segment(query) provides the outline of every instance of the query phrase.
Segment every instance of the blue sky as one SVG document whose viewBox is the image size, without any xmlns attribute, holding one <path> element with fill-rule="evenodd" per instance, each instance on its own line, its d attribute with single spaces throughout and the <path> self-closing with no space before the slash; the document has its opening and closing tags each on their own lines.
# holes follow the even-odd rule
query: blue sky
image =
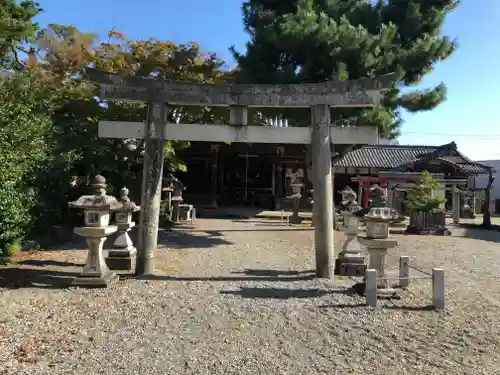
<svg viewBox="0 0 500 375">
<path fill-rule="evenodd" d="M 443 33 L 459 40 L 459 50 L 447 61 L 441 64 L 422 82 L 422 87 L 427 87 L 443 82 L 448 86 L 448 100 L 438 108 L 430 112 L 415 114 L 405 114 L 405 123 L 399 140 L 401 144 L 424 144 L 437 145 L 455 141 L 463 153 L 475 160 L 500 159 L 500 121 L 496 116 L 496 105 L 500 106 L 500 73 L 500 44 L 498 40 L 500 33 L 500 0 L 463 0 L 461 6 L 448 17 Z M 120 0 L 87 0 L 83 3 L 72 0 L 40 0 L 45 11 L 38 19 L 42 26 L 51 23 L 73 24 L 83 31 L 104 34 L 113 27 L 127 35 L 131 39 L 154 37 L 178 42 L 197 41 L 204 50 L 216 52 L 226 61 L 233 63 L 227 47 L 234 45 L 243 52 L 247 38 L 243 30 L 240 6 L 242 2 L 237 0 Z"/>
</svg>

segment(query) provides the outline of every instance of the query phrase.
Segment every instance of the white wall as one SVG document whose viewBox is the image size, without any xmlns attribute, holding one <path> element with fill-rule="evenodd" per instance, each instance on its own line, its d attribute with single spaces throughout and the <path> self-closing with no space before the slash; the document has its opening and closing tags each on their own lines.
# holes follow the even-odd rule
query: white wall
<svg viewBox="0 0 500 375">
<path fill-rule="evenodd" d="M 492 186 L 491 195 L 492 200 L 496 199 L 500 199 L 500 160 L 489 160 L 487 161 L 477 161 L 477 162 L 494 168 L 496 172 L 494 174 L 495 180 Z M 488 181 L 488 174 L 484 175 L 480 175 L 476 177 L 475 183 L 477 188 L 486 188 Z"/>
</svg>

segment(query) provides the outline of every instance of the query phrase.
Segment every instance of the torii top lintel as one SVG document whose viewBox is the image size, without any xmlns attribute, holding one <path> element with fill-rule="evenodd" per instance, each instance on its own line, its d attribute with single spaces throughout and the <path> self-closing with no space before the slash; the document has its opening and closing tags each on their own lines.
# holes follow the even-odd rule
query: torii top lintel
<svg viewBox="0 0 500 375">
<path fill-rule="evenodd" d="M 86 68 L 84 79 L 100 85 L 100 95 L 102 99 L 114 100 L 156 101 L 167 102 L 171 104 L 187 104 L 198 105 L 221 106 L 276 107 L 310 107 L 316 105 L 327 105 L 333 107 L 358 106 L 374 106 L 380 103 L 382 92 L 392 87 L 395 78 L 394 74 L 385 75 L 375 78 L 369 78 L 347 81 L 330 81 L 319 83 L 291 84 L 270 85 L 266 84 L 204 84 L 173 82 L 167 82 L 145 77 L 124 76 L 93 68 Z"/>
</svg>

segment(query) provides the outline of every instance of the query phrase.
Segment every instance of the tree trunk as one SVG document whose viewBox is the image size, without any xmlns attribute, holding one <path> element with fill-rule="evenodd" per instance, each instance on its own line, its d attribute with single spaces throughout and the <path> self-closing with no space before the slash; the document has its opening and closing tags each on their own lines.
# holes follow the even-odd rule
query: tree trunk
<svg viewBox="0 0 500 375">
<path fill-rule="evenodd" d="M 483 213 L 483 221 L 481 225 L 483 227 L 489 230 L 492 226 L 491 221 L 490 204 L 491 196 L 491 191 L 492 185 L 495 179 L 493 175 L 493 171 L 494 170 L 490 169 L 488 183 L 485 192 L 485 198 L 484 200 L 482 209 Z"/>
</svg>

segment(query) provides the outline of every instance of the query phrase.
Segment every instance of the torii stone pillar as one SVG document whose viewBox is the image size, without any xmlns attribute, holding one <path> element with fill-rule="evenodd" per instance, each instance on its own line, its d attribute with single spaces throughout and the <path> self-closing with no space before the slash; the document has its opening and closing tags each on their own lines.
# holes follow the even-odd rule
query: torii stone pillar
<svg viewBox="0 0 500 375">
<path fill-rule="evenodd" d="M 311 141 L 312 149 L 314 202 L 313 207 L 313 214 L 315 218 L 316 272 L 318 276 L 330 278 L 334 276 L 335 255 L 334 250 L 334 212 L 333 197 L 332 174 L 332 161 L 330 131 L 330 107 L 326 105 L 317 105 L 311 108 L 312 128 L 312 137 Z"/>
<path fill-rule="evenodd" d="M 333 277 L 334 267 L 332 162 L 331 144 L 372 144 L 378 141 L 377 129 L 367 127 L 335 127 L 330 124 L 330 107 L 370 107 L 379 104 L 382 97 L 381 92 L 393 86 L 394 75 L 348 81 L 336 81 L 316 83 L 271 85 L 223 84 L 205 84 L 170 82 L 141 77 L 126 77 L 92 68 L 86 68 L 85 78 L 100 85 L 100 99 L 147 101 L 149 105 L 148 123 L 118 122 L 108 121 L 99 123 L 99 136 L 107 138 L 142 139 L 146 140 L 141 208 L 140 235 L 138 245 L 138 258 L 137 275 L 145 275 L 154 272 L 154 252 L 156 248 L 163 163 L 163 146 L 166 139 L 174 141 L 231 142 L 277 144 L 310 144 L 313 149 L 314 218 L 315 226 L 316 272 L 318 277 Z M 269 127 L 248 125 L 248 107 L 310 107 L 312 112 L 312 129 L 301 127 Z M 186 124 L 166 123 L 167 107 L 166 103 L 186 104 L 204 106 L 228 106 L 230 110 L 230 125 Z"/>
</svg>

